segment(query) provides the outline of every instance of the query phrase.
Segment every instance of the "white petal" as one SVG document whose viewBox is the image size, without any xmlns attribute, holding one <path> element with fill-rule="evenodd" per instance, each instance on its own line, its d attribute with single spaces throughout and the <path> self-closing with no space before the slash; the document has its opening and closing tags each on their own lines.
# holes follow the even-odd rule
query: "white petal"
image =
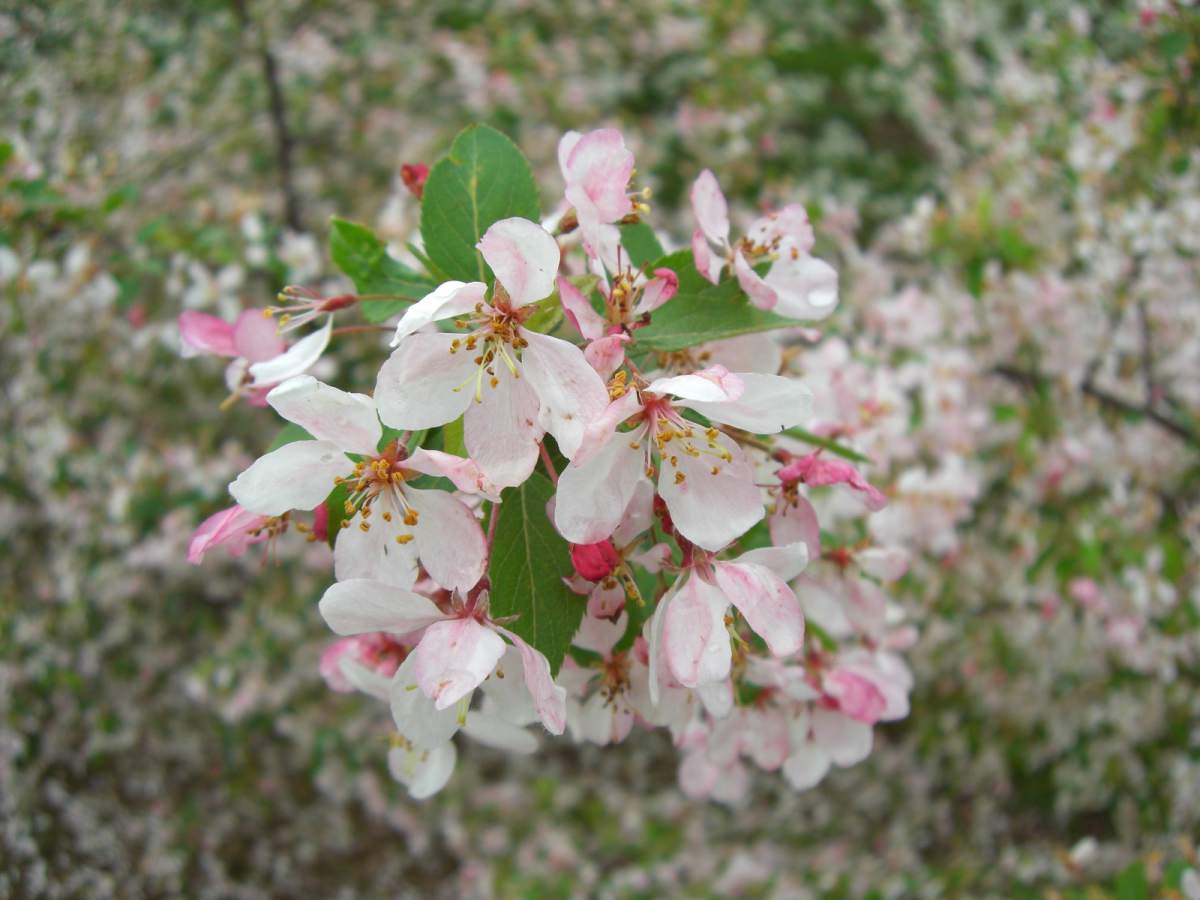
<svg viewBox="0 0 1200 900">
<path fill-rule="evenodd" d="M 477 246 L 498 280 L 508 293 L 513 308 L 548 297 L 553 291 L 561 255 L 557 241 L 539 224 L 517 216 L 496 222 L 487 229 Z"/>
<path fill-rule="evenodd" d="M 482 282 L 449 281 L 440 285 L 432 292 L 408 308 L 397 325 L 397 330 L 391 342 L 391 347 L 396 347 L 401 340 L 433 322 L 451 318 L 473 311 L 477 304 L 484 302 L 487 286 Z"/>
<path fill-rule="evenodd" d="M 635 434 L 613 434 L 606 445 L 583 464 L 570 463 L 559 477 L 555 506 L 555 526 L 569 542 L 581 544 L 594 543 L 610 536 L 619 525 L 640 483 L 647 482 L 643 469 L 645 450 L 630 447 Z"/>
<path fill-rule="evenodd" d="M 320 613 L 330 628 L 340 636 L 385 631 L 401 634 L 415 631 L 445 617 L 432 601 L 425 597 L 395 586 L 367 579 L 354 579 L 335 583 L 327 589 L 319 604 Z"/>
<path fill-rule="evenodd" d="M 697 458 L 676 447 L 679 438 L 667 443 L 674 465 L 663 459 L 658 482 L 659 492 L 667 506 L 675 526 L 687 539 L 707 550 L 717 551 L 744 533 L 765 515 L 762 493 L 755 483 L 753 470 L 738 447 L 723 434 L 718 434 L 713 443 L 729 453 L 732 463 L 707 453 L 707 439 L 700 432 L 692 442 L 701 452 Z M 676 480 L 676 472 L 684 475 L 682 482 Z"/>
<path fill-rule="evenodd" d="M 366 395 L 346 392 L 322 383 L 310 375 L 301 375 L 289 379 L 276 387 L 267 396 L 267 401 L 281 416 L 303 428 L 316 439 L 328 441 L 351 453 L 374 454 L 382 434 L 382 430 L 376 413 L 374 401 Z"/>
<path fill-rule="evenodd" d="M 673 395 L 685 401 L 701 401 L 711 403 L 727 403 L 738 399 L 744 391 L 742 376 L 729 372 L 724 366 L 715 365 L 691 374 L 656 379 L 646 389 L 653 393 Z"/>
<path fill-rule="evenodd" d="M 821 319 L 829 315 L 836 307 L 838 299 L 838 278 L 836 270 L 822 260 L 802 254 L 796 260 L 784 253 L 767 274 L 764 282 L 777 293 L 779 299 L 773 311 L 784 316 L 807 320 Z"/>
<path fill-rule="evenodd" d="M 783 763 L 783 774 L 795 790 L 805 790 L 818 784 L 829 771 L 831 761 L 828 754 L 811 742 L 803 742 Z"/>
<path fill-rule="evenodd" d="M 870 725 L 854 720 L 836 711 L 815 708 L 812 713 L 812 725 L 814 740 L 830 757 L 835 764 L 844 767 L 855 765 L 865 759 L 871 751 L 873 740 L 873 730 Z"/>
<path fill-rule="evenodd" d="M 807 544 L 801 541 L 789 545 L 760 548 L 746 552 L 732 562 L 757 565 L 771 569 L 782 581 L 789 582 L 796 578 L 807 566 L 810 557 Z"/>
<path fill-rule="evenodd" d="M 554 683 L 550 670 L 549 663 L 545 656 L 514 633 L 506 629 L 500 629 L 515 645 L 520 655 L 525 683 L 531 697 L 539 718 L 546 729 L 556 735 L 562 734 L 566 724 L 565 689 Z"/>
<path fill-rule="evenodd" d="M 515 378 L 502 363 L 496 363 L 496 387 L 486 384 L 482 387 L 480 402 L 470 402 L 464 421 L 464 438 L 467 451 L 493 483 L 500 487 L 519 485 L 529 476 L 537 462 L 539 441 L 544 433 L 537 421 L 537 397 L 524 378 Z"/>
<path fill-rule="evenodd" d="M 463 348 L 461 335 L 417 333 L 405 338 L 380 369 L 374 394 L 380 417 L 386 424 L 399 429 L 419 429 L 439 426 L 458 418 L 470 404 L 476 388 L 477 365 L 472 361 L 475 354 Z"/>
<path fill-rule="evenodd" d="M 521 329 L 520 335 L 528 342 L 522 354 L 522 371 L 539 400 L 539 422 L 543 430 L 548 431 L 554 436 L 561 452 L 569 459 L 573 457 L 582 440 L 585 428 L 607 408 L 610 399 L 604 381 L 588 363 L 580 349 L 563 340 Z"/>
<path fill-rule="evenodd" d="M 388 752 L 388 768 L 394 779 L 405 785 L 413 799 L 423 800 L 439 792 L 448 782 L 455 768 L 457 753 L 454 742 L 449 741 L 434 749 L 413 749 L 395 746 Z"/>
<path fill-rule="evenodd" d="M 539 744 L 537 737 L 524 728 L 507 721 L 500 716 L 480 711 L 470 711 L 462 730 L 468 736 L 480 743 L 499 750 L 520 755 L 528 755 L 537 751 Z"/>
<path fill-rule="evenodd" d="M 231 494 L 244 509 L 264 515 L 277 516 L 293 509 L 310 510 L 323 502 L 335 486 L 334 479 L 348 474 L 353 467 L 344 452 L 334 444 L 326 441 L 297 441 L 285 445 L 261 457 L 228 486 Z"/>
<path fill-rule="evenodd" d="M 332 332 L 332 317 L 327 315 L 325 325 L 319 330 L 308 335 L 295 343 L 285 352 L 271 359 L 255 363 L 250 366 L 249 371 L 256 385 L 273 385 L 305 372 L 320 359 L 330 340 Z"/>
<path fill-rule="evenodd" d="M 449 493 L 438 490 L 421 490 L 405 488 L 406 498 L 419 517 L 417 525 L 413 528 L 421 561 L 431 578 L 444 588 L 465 593 L 478 582 L 486 566 L 487 549 L 485 537 L 478 521 L 466 506 Z"/>
<path fill-rule="evenodd" d="M 420 688 L 416 681 L 414 656 L 410 654 L 398 668 L 392 681 L 390 692 L 390 704 L 394 722 L 398 731 L 416 747 L 422 749 L 435 749 L 445 744 L 460 727 L 459 711 L 452 707 L 442 710 L 437 709 L 434 703 Z"/>
<path fill-rule="evenodd" d="M 704 402 L 686 401 L 680 404 L 693 409 L 715 422 L 726 424 L 757 434 L 773 434 L 807 420 L 811 414 L 813 400 L 811 390 L 797 378 L 754 373 L 739 373 L 736 377 L 741 379 L 745 387 L 740 397 L 732 402 Z"/>
<path fill-rule="evenodd" d="M 506 649 L 504 642 L 496 632 L 473 619 L 461 618 L 437 622 L 427 628 L 421 640 L 409 658 L 414 660 L 414 675 L 422 690 L 436 705 L 439 710 L 446 709 L 468 695 L 491 674 Z"/>
<path fill-rule="evenodd" d="M 383 493 L 374 501 L 369 530 L 363 532 L 361 514 L 356 514 L 337 535 L 334 551 L 335 577 L 341 580 L 356 578 L 371 579 L 403 588 L 411 588 L 416 581 L 418 548 L 414 540 L 403 544 L 396 542 L 396 537 L 401 534 L 411 534 L 411 529 L 403 525 L 403 514 L 390 493 Z M 384 512 L 392 514 L 391 523 L 384 519 Z"/>
</svg>

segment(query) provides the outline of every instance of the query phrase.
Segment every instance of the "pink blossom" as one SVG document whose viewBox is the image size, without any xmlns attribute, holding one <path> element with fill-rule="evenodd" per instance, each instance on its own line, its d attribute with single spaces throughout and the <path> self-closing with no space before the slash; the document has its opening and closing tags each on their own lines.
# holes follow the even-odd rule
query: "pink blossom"
<svg viewBox="0 0 1200 900">
<path fill-rule="evenodd" d="M 819 450 L 805 456 L 792 458 L 777 474 L 781 482 L 786 483 L 800 481 L 812 486 L 825 486 L 839 484 L 846 484 L 853 489 L 863 493 L 867 508 L 875 512 L 887 506 L 887 496 L 868 483 L 854 467 L 847 462 L 827 457 Z"/>
<path fill-rule="evenodd" d="M 236 557 L 241 556 L 249 546 L 268 539 L 270 535 L 265 528 L 267 517 L 247 510 L 236 504 L 208 517 L 195 531 L 188 545 L 187 561 L 198 565 L 208 551 L 222 545 L 230 555 Z"/>
<path fill-rule="evenodd" d="M 434 428 L 464 415 L 464 441 L 469 454 L 493 483 L 502 487 L 523 483 L 537 462 L 539 441 L 547 431 L 553 434 L 561 451 L 570 459 L 580 444 L 586 424 L 603 410 L 608 398 L 605 384 L 575 345 L 523 328 L 522 323 L 530 312 L 528 304 L 552 294 L 559 261 L 558 244 L 539 224 L 515 217 L 492 224 L 477 246 L 499 281 L 489 303 L 484 282 L 448 282 L 407 310 L 397 327 L 393 354 L 380 370 L 375 395 L 382 420 L 396 429 Z M 463 334 L 421 331 L 429 323 L 450 318 L 472 323 L 473 331 Z"/>
<path fill-rule="evenodd" d="M 603 245 L 613 242 L 614 224 L 633 211 L 634 207 L 627 193 L 628 183 L 633 171 L 634 159 L 632 152 L 626 148 L 622 135 L 616 129 L 598 129 L 582 135 L 573 131 L 565 133 L 558 146 L 558 160 L 566 184 L 565 199 L 574 207 L 587 252 L 593 257 L 601 257 Z"/>
</svg>

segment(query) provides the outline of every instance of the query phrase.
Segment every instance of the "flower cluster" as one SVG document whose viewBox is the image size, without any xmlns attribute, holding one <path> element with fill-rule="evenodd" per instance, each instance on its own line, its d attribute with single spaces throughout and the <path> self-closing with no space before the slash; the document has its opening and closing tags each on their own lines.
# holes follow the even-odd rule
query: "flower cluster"
<svg viewBox="0 0 1200 900">
<path fill-rule="evenodd" d="M 913 638 L 890 619 L 885 585 L 904 573 L 904 554 L 888 547 L 824 547 L 808 491 L 843 484 L 863 500 L 862 512 L 882 509 L 888 500 L 844 456 L 852 451 L 796 428 L 814 415 L 814 392 L 783 368 L 781 348 L 837 304 L 837 275 L 813 254 L 813 228 L 798 204 L 762 216 L 732 245 L 727 203 L 712 172 L 702 172 L 691 193 L 697 228 L 692 250 L 666 255 L 644 221 L 647 193 L 632 190 L 633 156 L 618 130 L 565 134 L 558 148 L 565 200 L 548 226 L 523 216 L 495 216 L 466 251 L 477 280 L 445 279 L 416 296 L 348 294 L 326 298 L 313 289 L 287 288 L 288 306 L 242 312 L 234 324 L 193 311 L 179 319 L 185 347 L 236 358 L 228 377 L 233 396 L 269 406 L 295 430 L 229 485 L 236 505 L 206 520 L 192 541 L 191 558 L 224 544 L 233 554 L 283 531 L 298 513 L 319 510 L 318 519 L 296 529 L 331 542 L 336 581 L 320 602 L 321 615 L 342 639 L 325 655 L 322 670 L 335 690 L 358 689 L 389 703 L 396 732 L 389 765 L 416 798 L 440 791 L 455 767 L 455 734 L 523 754 L 537 748 L 529 724 L 598 744 L 620 742 L 636 727 L 667 727 L 683 755 L 679 783 L 688 794 L 735 802 L 747 792 L 746 761 L 784 774 L 797 789 L 812 787 L 834 765 L 854 765 L 870 752 L 874 724 L 906 716 L 912 680 L 899 654 Z M 308 375 L 335 333 L 332 320 L 342 309 L 403 300 L 385 359 L 369 395 L 347 392 Z M 444 161 L 422 180 L 423 223 L 454 218 L 439 171 Z M 436 226 L 422 230 L 428 257 L 453 261 Z M 324 324 L 290 346 L 276 333 L 319 321 Z M 549 505 L 533 502 L 541 478 L 553 485 Z M 477 129 L 474 140 L 504 140 Z"/>
</svg>

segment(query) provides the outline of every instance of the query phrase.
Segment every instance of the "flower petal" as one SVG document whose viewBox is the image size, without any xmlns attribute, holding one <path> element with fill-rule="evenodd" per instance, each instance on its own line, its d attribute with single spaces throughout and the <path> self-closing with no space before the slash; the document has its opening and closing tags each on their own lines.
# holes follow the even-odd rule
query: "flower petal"
<svg viewBox="0 0 1200 900">
<path fill-rule="evenodd" d="M 568 202 L 575 206 L 581 222 L 588 218 L 598 223 L 612 223 L 631 212 L 633 207 L 627 193 L 628 183 L 634 167 L 634 156 L 626 146 L 620 131 L 610 128 L 592 130 L 574 142 L 563 166 L 567 184 L 566 195 Z"/>
<path fill-rule="evenodd" d="M 417 748 L 430 750 L 440 747 L 451 739 L 460 726 L 459 711 L 453 708 L 439 709 L 434 703 L 418 686 L 416 674 L 417 662 L 414 654 L 409 654 L 397 670 L 392 680 L 390 688 L 390 703 L 393 719 L 399 733 Z"/>
<path fill-rule="evenodd" d="M 473 494 L 478 494 L 494 499 L 499 499 L 499 492 L 473 460 L 438 451 L 420 448 L 415 451 L 402 464 L 404 468 L 436 477 L 446 477 L 461 491 Z"/>
<path fill-rule="evenodd" d="M 679 282 L 678 277 L 673 270 L 665 268 L 654 269 L 654 277 L 646 284 L 634 310 L 635 315 L 641 315 L 654 311 L 673 298 L 678 291 Z"/>
<path fill-rule="evenodd" d="M 342 450 L 331 442 L 305 440 L 287 444 L 259 458 L 229 485 L 230 494 L 243 508 L 268 516 L 277 516 L 293 509 L 309 510 L 323 502 L 335 486 L 334 479 L 349 473 L 353 467 Z"/>
<path fill-rule="evenodd" d="M 429 750 L 398 746 L 390 749 L 387 757 L 389 771 L 393 778 L 405 786 L 413 799 L 420 800 L 427 799 L 442 790 L 448 782 L 456 766 L 457 754 L 455 744 L 450 740 L 438 747 Z"/>
<path fill-rule="evenodd" d="M 235 504 L 208 517 L 194 532 L 189 542 L 187 553 L 187 562 L 198 565 L 207 552 L 218 546 L 225 546 L 227 552 L 234 557 L 241 556 L 250 545 L 267 539 L 268 535 L 264 532 L 257 534 L 252 533 L 264 523 L 265 517 Z"/>
<path fill-rule="evenodd" d="M 835 764 L 844 767 L 852 766 L 861 762 L 869 755 L 873 741 L 872 726 L 854 720 L 837 711 L 827 710 L 818 707 L 812 711 L 812 725 L 814 740 L 829 756 Z"/>
<path fill-rule="evenodd" d="M 486 541 L 478 520 L 465 505 L 449 493 L 438 490 L 421 490 L 405 488 L 405 497 L 419 517 L 413 532 L 422 564 L 433 580 L 448 590 L 458 590 L 464 594 L 477 584 L 485 569 L 487 560 Z"/>
<path fill-rule="evenodd" d="M 403 534 L 411 534 L 411 530 L 402 525 L 404 514 L 390 493 L 385 493 L 377 497 L 372 506 L 373 513 L 366 530 L 361 527 L 364 521 L 360 513 L 355 515 L 337 535 L 334 550 L 335 577 L 339 579 L 365 578 L 404 588 L 413 587 L 417 577 L 417 546 L 415 541 L 397 543 L 396 536 Z M 390 523 L 384 517 L 385 512 L 391 515 Z"/>
<path fill-rule="evenodd" d="M 577 544 L 591 544 L 609 537 L 620 524 L 640 482 L 644 482 L 644 449 L 634 449 L 631 445 L 632 434 L 614 434 L 607 444 L 581 464 L 571 462 L 560 476 L 557 488 L 554 517 L 556 528 L 567 540 Z"/>
<path fill-rule="evenodd" d="M 494 222 L 487 230 L 476 246 L 509 296 L 513 307 L 518 307 L 547 297 L 552 293 L 561 255 L 557 241 L 539 224 L 519 216 Z"/>
<path fill-rule="evenodd" d="M 706 280 L 715 285 L 719 282 L 721 271 L 724 265 L 724 260 L 716 258 L 711 249 L 703 232 L 698 229 L 693 232 L 692 241 L 693 260 L 698 273 Z"/>
<path fill-rule="evenodd" d="M 537 421 L 538 399 L 526 379 L 514 377 L 505 366 L 498 363 L 495 369 L 496 386 L 488 384 L 481 386 L 481 402 L 469 402 L 464 421 L 464 440 L 467 451 L 491 481 L 498 487 L 518 486 L 529 476 L 537 462 L 539 441 L 544 433 Z"/>
<path fill-rule="evenodd" d="M 600 337 L 605 333 L 606 322 L 595 310 L 584 294 L 567 277 L 559 276 L 557 282 L 561 303 L 566 317 L 585 340 L 592 341 Z"/>
<path fill-rule="evenodd" d="M 316 439 L 334 443 L 346 452 L 371 455 L 375 453 L 382 434 L 373 399 L 365 395 L 346 392 L 323 383 L 309 375 L 301 375 L 289 379 L 276 387 L 267 396 L 267 401 L 282 417 L 302 427 Z"/>
<path fill-rule="evenodd" d="M 719 448 L 727 454 L 728 462 L 704 452 L 695 457 L 681 451 L 672 455 L 673 466 L 663 461 L 658 481 L 659 493 L 666 503 L 676 529 L 689 540 L 707 550 L 716 551 L 741 535 L 763 518 L 765 512 L 761 491 L 755 483 L 753 470 L 739 448 L 722 433 L 712 440 L 713 449 Z"/>
<path fill-rule="evenodd" d="M 583 351 L 586 360 L 602 379 L 607 380 L 624 363 L 625 357 L 624 346 L 632 341 L 631 335 L 619 333 L 600 338 L 589 343 Z"/>
<path fill-rule="evenodd" d="M 808 558 L 812 560 L 819 559 L 821 554 L 820 535 L 820 528 L 815 510 L 807 498 L 798 494 L 794 503 L 788 503 L 781 497 L 777 502 L 776 508 L 769 518 L 768 525 L 772 543 L 777 546 L 785 546 L 802 541 L 808 547 Z"/>
<path fill-rule="evenodd" d="M 477 304 L 484 302 L 487 286 L 482 282 L 447 281 L 408 308 L 398 323 L 390 346 L 395 347 L 405 338 L 433 322 L 455 317 L 473 311 Z"/>
<path fill-rule="evenodd" d="M 796 259 L 784 252 L 780 258 L 773 264 L 764 281 L 779 296 L 774 311 L 781 315 L 804 320 L 816 320 L 824 318 L 835 310 L 838 300 L 838 274 L 827 262 L 801 253 Z"/>
<path fill-rule="evenodd" d="M 800 575 L 812 558 L 805 542 L 801 541 L 790 544 L 758 548 L 742 554 L 732 562 L 766 567 L 785 582 L 790 582 Z"/>
<path fill-rule="evenodd" d="M 732 657 L 729 637 L 723 620 L 729 602 L 719 589 L 692 575 L 672 598 L 663 616 L 662 631 L 662 650 L 669 673 L 682 685 L 692 688 L 721 681 L 729 677 Z"/>
<path fill-rule="evenodd" d="M 564 688 L 555 684 L 551 674 L 549 663 L 545 656 L 511 631 L 502 628 L 498 629 L 511 640 L 517 649 L 521 658 L 525 684 L 531 697 L 538 716 L 545 728 L 553 734 L 558 735 L 564 733 L 566 722 L 566 692 Z"/>
<path fill-rule="evenodd" d="M 278 356 L 250 365 L 249 372 L 256 385 L 273 385 L 305 372 L 320 359 L 329 343 L 332 332 L 332 317 L 326 317 L 326 324 L 319 330 L 311 333 L 298 341 Z"/>
<path fill-rule="evenodd" d="M 424 694 L 432 700 L 438 710 L 444 710 L 468 695 L 490 675 L 505 652 L 505 642 L 495 631 L 469 617 L 440 621 L 429 626 L 409 658 L 413 665 L 413 676 Z"/>
<path fill-rule="evenodd" d="M 777 292 L 760 276 L 747 261 L 739 249 L 734 256 L 734 271 L 740 287 L 748 296 L 753 304 L 760 309 L 767 310 L 773 310 L 778 303 L 779 299 Z"/>
<path fill-rule="evenodd" d="M 453 334 L 431 333 L 418 333 L 405 338 L 380 369 L 374 394 L 380 417 L 387 425 L 401 429 L 419 429 L 435 427 L 454 420 L 468 408 L 476 387 L 477 366 L 473 359 L 473 354 L 462 347 L 462 338 Z"/>
<path fill-rule="evenodd" d="M 729 372 L 723 365 L 715 365 L 690 374 L 655 379 L 647 388 L 649 392 L 660 394 L 670 394 L 683 400 L 716 403 L 727 403 L 739 399 L 745 388 L 742 376 Z"/>
<path fill-rule="evenodd" d="M 320 613 L 331 630 L 342 636 L 384 631 L 400 634 L 416 631 L 443 619 L 443 615 L 432 601 L 425 597 L 392 585 L 367 579 L 352 579 L 335 583 L 326 590 L 319 604 Z"/>
<path fill-rule="evenodd" d="M 582 440 L 585 428 L 607 408 L 609 399 L 604 381 L 590 365 L 577 347 L 560 339 L 522 329 L 519 334 L 527 343 L 522 356 L 522 371 L 537 396 L 539 407 L 538 417 L 541 428 L 554 436 L 561 452 L 569 459 L 573 457 Z"/>
<path fill-rule="evenodd" d="M 178 318 L 178 325 L 183 345 L 184 356 L 191 356 L 198 352 L 210 353 L 222 356 L 234 357 L 239 355 L 235 346 L 233 336 L 233 326 L 224 320 L 209 314 L 193 311 L 184 311 Z"/>
<path fill-rule="evenodd" d="M 761 565 L 734 563 L 718 563 L 714 565 L 716 584 L 725 596 L 740 612 L 754 631 L 766 642 L 773 656 L 786 656 L 796 652 L 802 646 L 804 633 L 804 616 L 798 599 L 788 584 L 771 570 Z"/>
<path fill-rule="evenodd" d="M 252 309 L 242 311 L 234 325 L 233 339 L 237 354 L 252 363 L 264 361 L 275 358 L 286 351 L 287 345 L 286 340 L 279 334 L 275 320 L 265 315 L 259 310 Z"/>
<path fill-rule="evenodd" d="M 466 722 L 462 729 L 463 733 L 481 744 L 509 753 L 521 755 L 528 755 L 537 751 L 539 743 L 537 738 L 524 728 L 508 721 L 497 715 L 485 711 L 473 710 L 468 713 Z"/>
<path fill-rule="evenodd" d="M 730 228 L 727 203 L 715 176 L 710 170 L 705 169 L 698 176 L 690 191 L 691 206 L 699 228 L 707 239 L 713 243 L 724 246 L 728 243 Z"/>
<path fill-rule="evenodd" d="M 740 373 L 729 377 L 738 378 L 745 387 L 740 396 L 729 402 L 686 401 L 681 404 L 695 410 L 713 421 L 733 426 L 756 434 L 773 434 L 803 422 L 810 417 L 813 404 L 813 396 L 808 386 L 796 378 L 756 373 Z"/>
</svg>

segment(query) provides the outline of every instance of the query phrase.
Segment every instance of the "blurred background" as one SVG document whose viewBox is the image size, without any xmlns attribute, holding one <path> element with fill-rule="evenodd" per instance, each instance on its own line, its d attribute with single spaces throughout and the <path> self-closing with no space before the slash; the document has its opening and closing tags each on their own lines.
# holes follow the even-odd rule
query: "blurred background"
<svg viewBox="0 0 1200 900">
<path fill-rule="evenodd" d="M 1200 475 L 1200 114 L 1197 103 L 1200 15 L 1190 3 L 880 0 L 848 3 L 474 0 L 438 3 L 34 0 L 0 4 L 0 897 L 613 897 L 1200 896 L 1200 599 L 1196 589 Z M 663 734 L 637 734 L 615 749 L 547 742 L 539 756 L 519 760 L 470 744 L 448 789 L 426 803 L 411 801 L 384 768 L 389 726 L 369 700 L 328 691 L 316 666 L 329 635 L 314 606 L 329 576 L 321 546 L 280 545 L 278 566 L 256 555 L 186 564 L 187 537 L 204 516 L 228 504 L 224 485 L 269 444 L 277 424 L 248 406 L 224 410 L 221 365 L 180 358 L 175 318 L 188 308 L 225 316 L 270 302 L 283 284 L 337 282 L 325 246 L 330 215 L 365 221 L 401 248 L 416 230 L 420 207 L 400 180 L 401 164 L 435 161 L 460 127 L 481 120 L 506 131 L 531 159 L 548 210 L 562 197 L 554 150 L 563 130 L 618 126 L 633 149 L 665 242 L 687 245 L 687 187 L 702 168 L 714 169 L 743 223 L 760 207 L 802 201 L 819 223 L 819 253 L 840 269 L 843 299 L 811 361 L 812 378 L 854 413 L 854 440 L 893 503 L 874 528 L 915 555 L 893 597 L 922 636 L 909 657 L 917 682 L 909 719 L 878 729 L 872 757 L 803 794 L 766 775 L 738 808 L 685 799 L 675 784 L 676 753 Z M 381 347 L 335 361 L 348 382 L 380 361 Z"/>
</svg>

